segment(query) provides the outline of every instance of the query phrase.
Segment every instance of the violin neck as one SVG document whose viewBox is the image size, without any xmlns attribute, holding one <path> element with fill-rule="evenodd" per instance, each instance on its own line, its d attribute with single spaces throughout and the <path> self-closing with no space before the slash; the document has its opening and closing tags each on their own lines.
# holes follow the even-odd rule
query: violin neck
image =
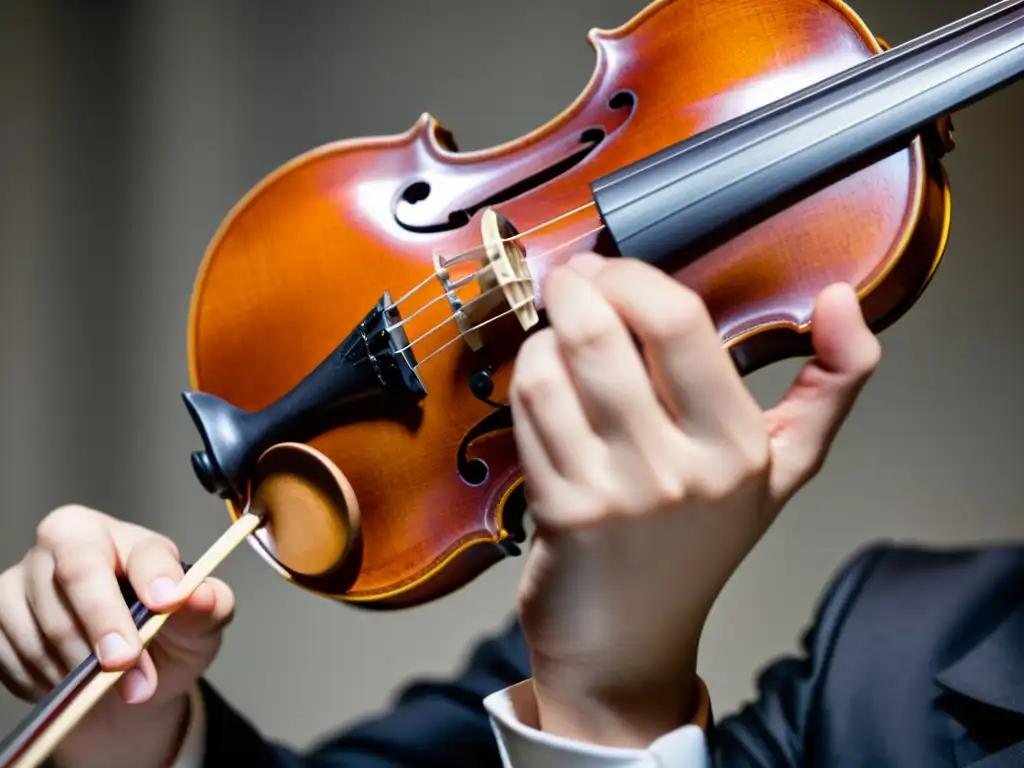
<svg viewBox="0 0 1024 768">
<path fill-rule="evenodd" d="M 743 219 L 771 210 L 773 205 L 862 161 L 902 147 L 926 126 L 1013 82 L 1024 73 L 1024 0 L 1006 0 L 940 29 L 871 58 L 861 64 L 803 90 L 666 149 L 591 183 L 591 190 L 608 232 L 621 254 L 661 265 Z"/>
</svg>

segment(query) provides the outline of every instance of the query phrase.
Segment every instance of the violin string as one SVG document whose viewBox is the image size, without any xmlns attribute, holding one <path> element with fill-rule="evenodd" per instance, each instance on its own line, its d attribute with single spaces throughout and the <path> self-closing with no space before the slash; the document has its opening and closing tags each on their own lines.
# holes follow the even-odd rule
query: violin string
<svg viewBox="0 0 1024 768">
<path fill-rule="evenodd" d="M 457 297 L 455 291 L 471 283 L 484 274 L 493 270 L 493 264 L 488 264 L 453 283 L 443 292 L 429 301 L 407 317 L 388 327 L 389 331 L 395 329 L 400 328 L 436 303 L 447 298 Z M 490 293 L 495 288 L 491 288 L 475 298 L 480 298 Z M 434 277 L 433 274 L 429 280 Z"/>
<path fill-rule="evenodd" d="M 412 349 L 412 347 L 442 328 L 458 318 L 455 314 L 447 316 L 447 317 L 403 347 L 397 350 L 395 354 L 400 354 Z M 500 290 L 503 287 L 499 285 L 486 290 L 464 305 L 464 309 L 469 309 L 476 303 L 482 300 L 492 293 L 496 290 Z M 517 284 L 525 282 L 532 282 L 532 278 L 518 278 L 512 282 Z M 476 331 L 479 326 L 474 326 L 467 330 L 466 333 Z"/>
<path fill-rule="evenodd" d="M 478 324 L 463 332 L 451 339 L 413 366 L 414 369 L 418 370 L 428 361 L 462 339 L 466 333 L 473 332 L 516 312 L 520 309 L 532 303 L 533 298 L 528 298 L 514 305 L 504 312 Z M 442 325 L 446 324 L 453 318 L 449 318 Z"/>
<path fill-rule="evenodd" d="M 534 301 L 532 296 L 512 306 L 500 314 L 470 327 L 447 342 L 413 366 L 417 370 L 429 360 L 463 338 L 467 334 L 472 333 L 515 312 Z M 604 229 L 603 224 L 566 241 L 540 254 L 526 258 L 526 262 L 542 259 Z M 457 319 L 457 315 L 451 314 L 427 331 L 421 334 L 403 347 L 397 350 L 395 354 L 403 354 L 408 351 L 428 337 Z M 482 292 L 464 305 L 464 309 L 470 308 L 477 302 L 482 300 L 494 292 L 504 288 L 500 284 Z M 451 291 L 445 291 L 415 313 L 408 320 L 432 304 L 451 295 Z M 493 265 L 488 265 L 463 280 L 467 282 L 476 275 L 492 269 Z M 533 283 L 532 277 L 514 279 L 512 283 Z"/>
<path fill-rule="evenodd" d="M 605 228 L 604 223 L 593 229 L 583 233 L 562 243 L 543 253 L 531 257 L 527 257 L 526 261 L 542 259 L 579 241 L 588 237 L 596 234 Z"/>
<path fill-rule="evenodd" d="M 410 350 L 426 338 L 453 321 L 457 320 L 457 315 L 452 314 L 396 351 L 396 355 Z M 578 241 L 603 229 L 604 224 L 554 247 L 546 252 L 531 257 L 527 257 L 526 261 L 539 260 L 567 247 L 573 243 Z M 476 303 L 494 292 L 502 289 L 502 285 L 496 285 L 480 293 L 466 304 L 463 309 L 470 308 Z M 467 333 L 471 333 L 501 317 L 499 316 L 467 329 L 445 346 L 461 338 Z M 445 291 L 414 314 L 417 314 L 431 304 L 452 295 L 451 291 Z M 489 264 L 469 276 L 466 280 L 493 269 L 493 265 Z M 514 279 L 512 283 L 532 283 L 532 277 Z M 515 307 L 505 312 L 502 316 L 511 311 L 515 311 L 520 307 Z M 426 361 L 425 358 L 420 364 Z"/>
<path fill-rule="evenodd" d="M 524 238 L 532 234 L 555 224 L 562 220 L 581 212 L 591 207 L 596 207 L 595 202 L 591 201 L 543 222 L 522 233 L 503 238 L 498 242 L 503 243 L 510 242 Z M 446 261 L 446 265 L 462 263 L 469 256 L 486 247 L 483 243 Z"/>
<path fill-rule="evenodd" d="M 478 278 L 494 269 L 493 264 L 488 264 L 483 267 L 456 281 L 440 294 L 429 301 L 407 317 L 387 327 L 389 331 L 402 327 L 423 312 L 435 304 L 445 299 L 457 298 L 455 291 L 472 283 Z M 583 233 L 541 254 L 526 257 L 526 262 L 543 259 L 551 254 L 600 231 L 605 225 L 596 228 Z M 495 290 L 499 290 L 501 286 L 494 286 L 475 297 L 467 306 L 471 306 L 473 302 L 491 293 Z M 412 290 L 415 291 L 422 287 L 434 277 L 434 274 Z M 513 238 L 508 238 L 502 242 L 508 241 Z M 391 306 L 397 306 L 397 302 Z M 420 336 L 417 341 L 424 337 Z"/>
<path fill-rule="evenodd" d="M 497 243 L 507 243 L 530 235 L 596 205 L 592 200 L 576 208 L 540 223 L 522 233 L 500 239 Z M 385 307 L 383 311 L 388 312 L 398 307 L 422 289 L 436 277 L 436 273 L 431 273 L 399 299 Z M 445 267 L 458 265 L 486 248 L 486 244 L 481 244 L 457 254 L 443 263 Z"/>
</svg>

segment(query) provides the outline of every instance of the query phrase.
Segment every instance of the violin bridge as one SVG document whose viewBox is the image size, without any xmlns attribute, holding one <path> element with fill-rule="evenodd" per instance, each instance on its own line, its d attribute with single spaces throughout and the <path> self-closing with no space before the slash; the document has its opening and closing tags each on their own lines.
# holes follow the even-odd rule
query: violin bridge
<svg viewBox="0 0 1024 768">
<path fill-rule="evenodd" d="M 478 288 L 477 295 L 464 304 L 454 289 L 467 283 L 473 275 L 453 281 L 449 268 L 462 259 L 448 262 L 435 250 L 432 261 L 435 275 L 445 292 L 461 337 L 474 352 L 479 352 L 485 346 L 482 329 L 502 315 L 514 314 L 525 332 L 539 322 L 539 316 L 533 299 L 532 280 L 527 267 L 524 250 L 514 239 L 516 233 L 511 224 L 489 207 L 483 212 L 481 223 L 483 244 L 478 249 L 484 253 L 479 260 L 480 266 L 475 272 L 475 282 Z"/>
<path fill-rule="evenodd" d="M 443 288 L 461 337 L 474 352 L 479 352 L 484 346 L 479 329 L 479 324 L 476 319 L 480 313 L 479 303 L 484 305 L 483 309 L 487 309 L 487 305 L 493 306 L 493 302 L 482 296 L 472 300 L 469 304 L 464 304 L 458 296 L 446 262 L 440 254 L 435 251 L 432 258 L 435 275 Z"/>
<path fill-rule="evenodd" d="M 532 279 L 529 273 L 523 247 L 514 239 L 515 231 L 511 224 L 491 208 L 487 208 L 482 215 L 481 224 L 486 260 L 484 267 L 489 269 L 480 277 L 481 293 L 499 286 L 505 302 L 515 315 L 524 331 L 528 331 L 540 321 L 533 297 Z"/>
</svg>

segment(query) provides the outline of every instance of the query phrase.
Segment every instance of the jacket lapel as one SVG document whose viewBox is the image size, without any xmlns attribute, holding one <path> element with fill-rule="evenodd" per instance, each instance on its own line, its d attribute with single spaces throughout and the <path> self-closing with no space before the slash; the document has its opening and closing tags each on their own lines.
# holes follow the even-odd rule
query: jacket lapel
<svg viewBox="0 0 1024 768">
<path fill-rule="evenodd" d="M 956 765 L 965 768 L 1020 768 L 1024 763 L 1024 602 L 1018 602 L 998 625 L 965 653 L 937 674 L 936 681 L 947 693 L 945 706 L 958 724 L 954 733 Z"/>
</svg>

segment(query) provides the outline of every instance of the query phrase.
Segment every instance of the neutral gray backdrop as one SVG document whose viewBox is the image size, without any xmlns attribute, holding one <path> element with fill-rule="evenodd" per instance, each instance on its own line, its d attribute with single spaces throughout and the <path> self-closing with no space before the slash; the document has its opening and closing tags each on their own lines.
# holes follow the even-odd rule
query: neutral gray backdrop
<svg viewBox="0 0 1024 768">
<path fill-rule="evenodd" d="M 424 110 L 434 113 L 469 150 L 512 139 L 557 115 L 584 87 L 595 60 L 583 37 L 590 26 L 616 27 L 644 6 L 643 0 L 377 0 L 370 2 L 237 1 L 88 3 L 3 0 L 0 4 L 0 445 L 1 564 L 10 565 L 31 545 L 35 524 L 50 508 L 73 499 L 158 529 L 177 539 L 186 557 L 201 552 L 226 525 L 223 507 L 199 488 L 186 461 L 197 440 L 178 397 L 186 383 L 185 332 L 192 280 L 205 247 L 224 213 L 263 175 L 298 152 L 337 138 L 404 131 Z M 884 338 L 885 361 L 835 447 L 826 472 L 797 499 L 729 585 L 708 626 L 701 664 L 720 714 L 751 694 L 754 671 L 773 656 L 791 650 L 829 576 L 857 547 L 877 538 L 934 544 L 997 542 L 1024 537 L 1022 439 L 1021 272 L 1024 85 L 994 96 L 957 117 L 959 148 L 948 161 L 954 189 L 955 223 L 944 267 L 918 307 Z M 520 564 L 507 564 L 442 602 L 406 613 L 370 616 L 311 596 L 284 583 L 249 550 L 241 549 L 221 571 L 238 592 L 239 614 L 210 678 L 267 733 L 297 745 L 384 706 L 395 687 L 415 675 L 447 675 L 472 641 L 501 624 L 512 609 Z M 855 6 L 875 32 L 896 43 L 979 8 L 982 0 L 859 0 Z M 779 396 L 796 368 L 786 363 L 751 379 L 765 404 Z M 0 695 L 0 732 L 11 728 L 26 707 Z"/>
</svg>

